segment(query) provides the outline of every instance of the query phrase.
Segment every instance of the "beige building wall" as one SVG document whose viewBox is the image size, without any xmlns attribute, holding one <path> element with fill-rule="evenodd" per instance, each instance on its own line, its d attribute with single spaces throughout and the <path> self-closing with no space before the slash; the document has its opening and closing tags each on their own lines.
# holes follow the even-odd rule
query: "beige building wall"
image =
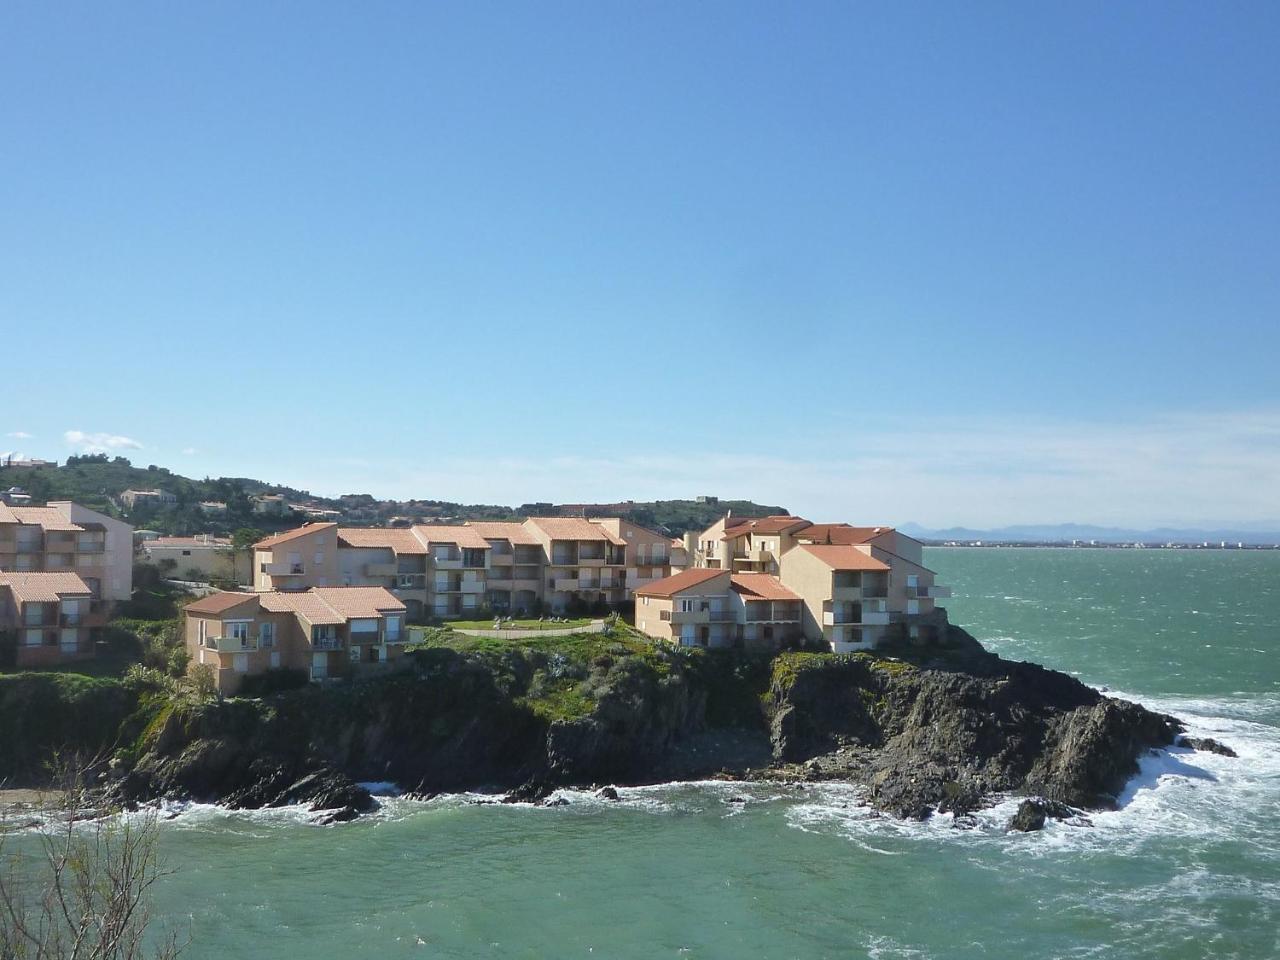
<svg viewBox="0 0 1280 960">
<path fill-rule="evenodd" d="M 742 603 L 731 590 L 730 572 L 726 571 L 720 575 L 688 587 L 669 598 L 649 596 L 642 591 L 637 597 L 635 618 L 637 629 L 651 636 L 688 646 L 717 648 L 733 646 L 737 635 L 737 624 L 741 618 Z"/>
<path fill-rule="evenodd" d="M 51 501 L 47 506 L 55 508 L 71 522 L 78 525 L 100 525 L 105 531 L 104 548 L 101 553 L 82 553 L 77 556 L 76 571 L 84 578 L 93 577 L 99 580 L 101 599 L 119 603 L 132 597 L 133 529 L 129 524 L 70 501 Z"/>
<path fill-rule="evenodd" d="M 264 549 L 254 548 L 254 588 L 259 591 L 280 590 L 301 590 L 309 587 L 340 585 L 337 537 L 337 524 L 326 523 L 300 528 L 301 533 Z"/>
</svg>

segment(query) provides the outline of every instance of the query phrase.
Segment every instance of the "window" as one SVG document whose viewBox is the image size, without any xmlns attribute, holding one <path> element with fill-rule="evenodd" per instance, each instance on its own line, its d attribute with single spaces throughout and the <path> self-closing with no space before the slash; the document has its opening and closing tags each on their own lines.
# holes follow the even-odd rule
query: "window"
<svg viewBox="0 0 1280 960">
<path fill-rule="evenodd" d="M 323 565 L 324 561 L 324 552 L 316 552 L 314 555 L 314 563 L 318 566 Z"/>
<path fill-rule="evenodd" d="M 361 659 L 361 647 L 357 646 L 352 646 L 349 650 L 349 658 L 351 662 L 359 662 Z"/>
<path fill-rule="evenodd" d="M 202 619 L 197 621 L 197 630 L 198 644 L 202 646 L 206 645 L 207 633 L 207 621 Z"/>
<path fill-rule="evenodd" d="M 226 624 L 227 630 L 227 636 L 233 639 L 242 641 L 249 638 L 250 621 L 235 621 Z"/>
<path fill-rule="evenodd" d="M 262 622 L 259 627 L 259 635 L 260 645 L 264 647 L 270 647 L 274 645 L 274 623 L 270 622 Z"/>
<path fill-rule="evenodd" d="M 680 612 L 693 612 L 695 608 L 694 605 L 694 601 L 690 599 L 681 599 L 679 602 L 679 608 Z"/>
<path fill-rule="evenodd" d="M 400 634 L 400 626 L 401 622 L 398 616 L 386 617 L 385 626 L 385 637 L 389 640 L 395 640 L 399 638 Z"/>
</svg>

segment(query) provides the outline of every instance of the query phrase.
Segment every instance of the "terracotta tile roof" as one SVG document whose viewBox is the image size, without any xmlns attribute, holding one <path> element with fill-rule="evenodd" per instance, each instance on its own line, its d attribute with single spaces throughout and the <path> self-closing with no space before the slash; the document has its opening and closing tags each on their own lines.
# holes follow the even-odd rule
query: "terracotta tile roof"
<svg viewBox="0 0 1280 960">
<path fill-rule="evenodd" d="M 746 574 L 732 574 L 731 579 L 732 589 L 743 597 L 743 601 L 766 600 L 771 601 L 776 600 L 780 601 L 801 600 L 799 596 L 784 586 L 776 576 L 760 573 L 748 573 Z"/>
<path fill-rule="evenodd" d="M 0 524 L 9 523 L 18 523 L 19 521 L 7 504 L 0 502 Z"/>
<path fill-rule="evenodd" d="M 18 522 L 25 524 L 38 525 L 48 531 L 76 532 L 83 531 L 83 527 L 72 522 L 57 509 L 49 506 L 16 506 L 10 508 Z"/>
<path fill-rule="evenodd" d="M 314 625 L 344 624 L 351 619 L 376 618 L 383 612 L 402 612 L 407 609 L 405 604 L 384 588 L 373 586 L 353 586 L 349 587 L 315 587 L 305 591 L 274 591 L 255 595 L 260 598 L 263 609 L 276 613 L 291 613 Z"/>
<path fill-rule="evenodd" d="M 540 542 L 522 522 L 468 521 L 466 525 L 477 531 L 483 538 L 508 540 L 512 545 L 540 545 Z"/>
<path fill-rule="evenodd" d="M 614 545 L 621 546 L 626 546 L 628 542 L 627 540 L 607 527 L 601 524 L 592 522 L 593 524 L 604 533 L 607 540 Z"/>
<path fill-rule="evenodd" d="M 305 524 L 301 527 L 280 533 L 264 539 L 254 544 L 254 550 L 266 550 L 274 547 L 323 530 L 337 528 L 337 524 L 332 522 Z"/>
<path fill-rule="evenodd" d="M 607 541 L 611 539 L 600 526 L 582 518 L 529 518 L 528 523 L 532 524 L 542 531 L 552 540 L 589 540 Z"/>
<path fill-rule="evenodd" d="M 187 604 L 184 609 L 187 613 L 217 615 L 244 604 L 249 601 L 257 601 L 264 595 L 244 592 L 223 591 L 211 594 Z"/>
<path fill-rule="evenodd" d="M 376 586 L 346 586 L 341 587 L 316 587 L 309 591 L 316 595 L 338 614 L 346 618 L 367 618 L 376 617 L 382 612 L 402 612 L 407 609 L 406 605 L 385 588 Z"/>
<path fill-rule="evenodd" d="M 341 624 L 346 622 L 346 618 L 335 610 L 312 590 L 305 591 L 275 591 L 258 594 L 263 609 L 273 613 L 289 613 L 299 617 L 313 625 Z"/>
<path fill-rule="evenodd" d="M 490 549 L 490 544 L 474 528 L 464 525 L 444 525 L 420 524 L 411 528 L 419 540 L 428 544 L 445 543 L 455 543 L 459 548 L 482 549 Z"/>
<path fill-rule="evenodd" d="M 837 571 L 886 571 L 890 569 L 888 565 L 852 545 L 800 545 L 796 549 L 807 551 L 828 566 Z"/>
<path fill-rule="evenodd" d="M 661 598 L 668 598 L 682 591 L 707 583 L 719 577 L 729 578 L 729 571 L 711 568 L 693 568 L 635 589 L 636 596 L 649 596 Z"/>
<path fill-rule="evenodd" d="M 414 534 L 413 530 L 401 528 L 339 528 L 338 533 L 339 545 L 358 548 L 385 548 L 393 550 L 397 555 L 424 555 L 428 552 L 425 544 Z"/>
<path fill-rule="evenodd" d="M 33 603 L 56 602 L 64 596 L 91 596 L 92 591 L 78 574 L 67 572 L 35 573 L 0 572 L 0 587 L 8 587 L 18 601 L 22 603 Z"/>
<path fill-rule="evenodd" d="M 726 523 L 726 528 L 722 540 L 727 540 L 753 533 L 766 534 L 778 534 L 798 527 L 806 527 L 812 524 L 803 518 L 792 516 L 771 516 L 763 518 L 743 518 Z"/>
<path fill-rule="evenodd" d="M 893 532 L 893 528 L 888 526 L 878 527 L 856 527 L 842 523 L 834 524 L 813 524 L 794 534 L 799 541 L 817 544 L 849 545 L 867 543 L 882 535 Z"/>
</svg>

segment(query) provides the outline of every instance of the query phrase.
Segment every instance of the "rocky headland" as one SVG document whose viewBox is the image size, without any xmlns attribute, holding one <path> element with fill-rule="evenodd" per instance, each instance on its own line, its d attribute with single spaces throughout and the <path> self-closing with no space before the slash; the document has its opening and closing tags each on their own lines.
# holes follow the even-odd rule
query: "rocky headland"
<svg viewBox="0 0 1280 960">
<path fill-rule="evenodd" d="M 1144 752 L 1173 744 L 1182 727 L 1176 719 L 1107 696 L 1060 672 L 996 657 L 939 613 L 939 641 L 928 647 L 905 646 L 852 655 L 789 650 L 772 657 L 731 652 L 667 649 L 626 633 L 512 642 L 487 641 L 436 631 L 403 672 L 380 679 L 326 688 L 306 687 L 258 699 L 207 700 L 145 694 L 124 715 L 100 780 L 107 800 L 129 804 L 177 797 L 247 809 L 307 802 L 323 820 L 351 819 L 377 804 L 360 782 L 388 780 L 417 795 L 474 790 L 537 803 L 558 787 L 636 784 L 705 777 L 847 781 L 862 786 L 868 803 L 892 816 L 921 819 L 936 811 L 966 814 L 1003 795 L 1027 795 L 1013 828 L 1036 829 L 1048 817 L 1113 806 Z"/>
</svg>

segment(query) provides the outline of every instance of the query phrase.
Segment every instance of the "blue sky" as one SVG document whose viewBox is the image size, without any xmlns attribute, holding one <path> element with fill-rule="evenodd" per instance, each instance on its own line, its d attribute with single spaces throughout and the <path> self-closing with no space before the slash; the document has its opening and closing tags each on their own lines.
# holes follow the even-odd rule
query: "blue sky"
<svg viewBox="0 0 1280 960">
<path fill-rule="evenodd" d="M 99 447 L 196 475 L 251 475 L 316 490 L 493 502 L 669 497 L 718 492 L 851 521 L 985 525 L 1011 522 L 1268 523 L 1280 520 L 1280 177 L 1280 8 L 1272 4 L 375 4 L 13 4 L 0 10 L 0 354 L 13 353 L 0 386 L 0 446 L 47 458 Z"/>
</svg>

